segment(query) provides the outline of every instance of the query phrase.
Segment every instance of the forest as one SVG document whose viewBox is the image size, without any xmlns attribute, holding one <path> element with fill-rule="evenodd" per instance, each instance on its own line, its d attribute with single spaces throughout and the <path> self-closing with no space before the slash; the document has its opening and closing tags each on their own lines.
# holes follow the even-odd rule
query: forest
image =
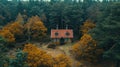
<svg viewBox="0 0 120 67">
<path fill-rule="evenodd" d="M 120 0 L 0 0 L 0 67 L 120 67 Z M 51 30 L 56 28 L 57 27 L 60 29 L 66 29 L 66 25 L 68 28 L 73 30 L 73 36 L 74 36 L 71 42 L 65 43 L 62 45 L 58 42 L 53 42 L 51 37 Z"/>
</svg>

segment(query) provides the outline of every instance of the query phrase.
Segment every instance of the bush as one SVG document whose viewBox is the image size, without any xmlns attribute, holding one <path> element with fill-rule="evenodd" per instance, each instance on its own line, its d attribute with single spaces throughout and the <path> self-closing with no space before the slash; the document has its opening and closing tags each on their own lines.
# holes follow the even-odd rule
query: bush
<svg viewBox="0 0 120 67">
<path fill-rule="evenodd" d="M 26 44 L 23 50 L 23 51 L 28 53 L 27 60 L 26 60 L 29 66 L 32 67 L 72 67 L 71 63 L 72 63 L 71 59 L 67 56 L 65 54 L 61 54 L 56 57 L 52 57 L 52 56 L 48 54 L 44 51 L 40 49 L 36 46 L 32 44 Z"/>
<path fill-rule="evenodd" d="M 5 53 L 1 52 L 0 53 L 0 67 L 7 67 L 8 65 L 8 59 L 5 55 Z"/>
<path fill-rule="evenodd" d="M 28 67 L 26 61 L 27 57 L 27 53 L 26 53 L 22 51 L 18 51 L 16 55 L 16 58 L 10 58 L 9 61 L 9 67 Z"/>
<path fill-rule="evenodd" d="M 72 67 L 71 62 L 72 62 L 69 57 L 63 54 L 62 54 L 58 55 L 58 56 L 54 58 L 54 63 L 55 61 L 54 67 Z"/>
<path fill-rule="evenodd" d="M 40 49 L 36 46 L 32 44 L 26 44 L 23 50 L 23 51 L 28 53 L 27 60 L 28 65 L 31 67 L 53 67 L 53 63 L 54 63 L 52 56 L 48 54 L 44 51 Z"/>
<path fill-rule="evenodd" d="M 79 42 L 72 46 L 72 52 L 71 52 L 75 59 L 80 60 L 84 59 L 85 60 L 90 62 L 94 62 L 98 61 L 98 60 L 101 56 L 103 52 L 103 50 L 99 48 L 97 48 L 96 41 L 92 39 L 92 37 L 88 34 L 84 34 L 81 38 Z"/>
</svg>

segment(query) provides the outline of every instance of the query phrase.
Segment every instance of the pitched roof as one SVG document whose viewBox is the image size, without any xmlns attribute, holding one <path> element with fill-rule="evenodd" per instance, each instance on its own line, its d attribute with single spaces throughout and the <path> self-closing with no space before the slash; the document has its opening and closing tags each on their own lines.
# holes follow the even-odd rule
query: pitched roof
<svg viewBox="0 0 120 67">
<path fill-rule="evenodd" d="M 51 32 L 51 38 L 73 38 L 73 30 L 71 29 L 52 29 Z"/>
</svg>

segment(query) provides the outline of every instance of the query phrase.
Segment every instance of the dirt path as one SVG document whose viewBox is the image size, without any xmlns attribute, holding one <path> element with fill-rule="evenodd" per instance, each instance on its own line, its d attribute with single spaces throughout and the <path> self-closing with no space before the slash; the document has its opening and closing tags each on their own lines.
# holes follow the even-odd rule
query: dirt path
<svg viewBox="0 0 120 67">
<path fill-rule="evenodd" d="M 40 48 L 46 51 L 46 52 L 54 57 L 55 57 L 61 54 L 64 54 L 69 57 L 72 62 L 72 67 L 79 67 L 83 64 L 77 61 L 71 56 L 70 51 L 72 44 L 65 44 L 67 45 L 57 46 L 55 49 L 47 48 L 48 45 L 46 45 L 40 46 Z"/>
<path fill-rule="evenodd" d="M 49 48 L 47 48 L 48 44 L 47 45 L 43 45 L 39 47 L 44 50 L 49 54 L 50 54 L 54 57 L 60 54 L 64 54 L 68 56 L 70 56 L 70 54 L 69 50 L 71 49 L 71 45 L 66 44 L 68 45 L 57 46 L 55 49 Z"/>
</svg>

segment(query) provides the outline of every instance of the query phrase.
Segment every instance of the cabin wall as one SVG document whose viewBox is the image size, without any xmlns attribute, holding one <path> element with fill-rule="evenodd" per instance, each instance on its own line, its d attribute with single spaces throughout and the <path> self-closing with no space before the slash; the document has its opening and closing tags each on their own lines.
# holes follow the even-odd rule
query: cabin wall
<svg viewBox="0 0 120 67">
<path fill-rule="evenodd" d="M 56 38 L 52 40 L 54 41 L 52 42 L 60 42 L 60 39 Z"/>
<path fill-rule="evenodd" d="M 73 40 L 69 38 L 65 38 L 65 43 L 71 43 L 72 41 Z"/>
<path fill-rule="evenodd" d="M 60 43 L 60 39 L 56 38 L 52 39 L 52 42 L 57 45 L 61 44 Z"/>
<path fill-rule="evenodd" d="M 60 38 L 56 38 L 52 39 L 52 42 L 56 44 L 60 44 Z M 64 38 L 64 43 L 71 43 L 72 41 L 72 39 L 70 38 Z"/>
</svg>

